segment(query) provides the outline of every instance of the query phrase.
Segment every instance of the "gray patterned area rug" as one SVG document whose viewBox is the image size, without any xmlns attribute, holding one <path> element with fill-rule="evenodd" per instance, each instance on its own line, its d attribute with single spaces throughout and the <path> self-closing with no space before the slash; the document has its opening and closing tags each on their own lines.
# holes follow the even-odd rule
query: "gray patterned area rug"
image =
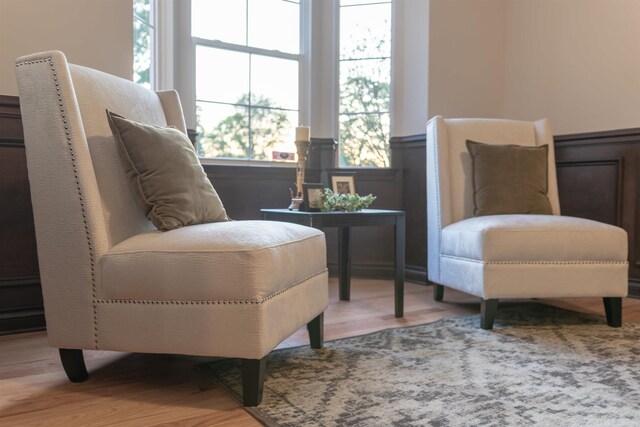
<svg viewBox="0 0 640 427">
<path fill-rule="evenodd" d="M 499 308 L 495 327 L 491 332 L 479 329 L 479 316 L 446 319 L 430 324 L 382 331 L 362 336 L 327 342 L 324 349 L 314 351 L 307 346 L 273 351 L 268 357 L 264 397 L 260 407 L 248 410 L 267 426 L 518 426 L 522 425 L 561 426 L 640 426 L 640 325 L 626 324 L 621 328 L 608 328 L 603 318 L 558 309 L 540 304 L 505 305 Z M 226 388 L 237 400 L 241 390 L 239 365 L 234 359 L 197 365 L 196 370 Z"/>
</svg>

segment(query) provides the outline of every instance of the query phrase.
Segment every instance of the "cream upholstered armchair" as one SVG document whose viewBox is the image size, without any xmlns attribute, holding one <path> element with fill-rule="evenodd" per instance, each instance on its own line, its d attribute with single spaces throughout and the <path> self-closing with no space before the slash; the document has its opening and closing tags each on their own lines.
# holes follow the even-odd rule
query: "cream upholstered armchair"
<svg viewBox="0 0 640 427">
<path fill-rule="evenodd" d="M 608 325 L 621 326 L 621 299 L 627 295 L 627 239 L 625 231 L 617 227 L 585 219 L 561 216 L 558 195 L 552 134 L 548 120 L 534 122 L 482 119 L 445 119 L 438 115 L 427 123 L 427 202 L 428 278 L 434 285 L 434 298 L 442 301 L 444 286 L 453 288 L 481 298 L 481 328 L 492 329 L 499 298 L 536 298 L 603 297 Z M 473 192 L 470 156 L 464 146 L 467 140 L 493 144 L 514 144 L 528 146 L 549 145 L 548 158 L 548 196 L 554 215 L 503 215 L 473 216 Z"/>
<path fill-rule="evenodd" d="M 108 124 L 105 108 L 139 122 L 187 130 L 176 91 L 152 92 L 129 81 L 69 63 L 61 52 L 51 51 L 18 58 L 16 71 L 19 89 L 49 344 L 59 349 L 63 366 L 71 381 L 83 381 L 87 378 L 82 349 L 230 357 L 242 359 L 244 405 L 253 406 L 260 402 L 265 369 L 265 356 L 288 336 L 307 323 L 313 348 L 322 347 L 323 314 L 328 302 L 327 274 L 324 234 L 314 229 L 292 224 L 261 221 L 237 221 L 202 224 L 161 232 L 153 227 L 134 198 L 124 165 Z"/>
</svg>

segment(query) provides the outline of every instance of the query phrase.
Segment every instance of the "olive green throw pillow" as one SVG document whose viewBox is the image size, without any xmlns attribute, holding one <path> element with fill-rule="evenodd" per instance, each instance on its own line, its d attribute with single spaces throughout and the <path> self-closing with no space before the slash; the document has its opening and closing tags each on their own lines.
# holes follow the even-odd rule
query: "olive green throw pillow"
<svg viewBox="0 0 640 427">
<path fill-rule="evenodd" d="M 466 145 L 472 161 L 472 169 L 474 212 L 475 216 L 506 214 L 552 214 L 552 207 L 547 196 L 548 190 L 548 145 L 536 147 L 530 147 L 514 145 L 498 145 L 486 144 L 467 140 Z"/>
<path fill-rule="evenodd" d="M 128 164 L 128 174 L 145 206 L 147 218 L 160 230 L 165 231 L 189 225 L 204 223 L 224 221 L 228 220 L 224 207 L 201 165 L 192 144 L 186 135 L 174 128 L 148 125 L 126 119 L 107 110 L 108 121 L 116 141 L 121 145 Z"/>
</svg>

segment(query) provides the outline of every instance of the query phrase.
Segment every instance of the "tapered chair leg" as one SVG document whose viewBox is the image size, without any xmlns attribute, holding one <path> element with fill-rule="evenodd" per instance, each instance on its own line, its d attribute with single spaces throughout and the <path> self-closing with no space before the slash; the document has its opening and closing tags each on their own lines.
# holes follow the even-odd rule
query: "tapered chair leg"
<svg viewBox="0 0 640 427">
<path fill-rule="evenodd" d="M 480 325 L 482 329 L 489 330 L 493 328 L 494 321 L 496 316 L 498 304 L 498 299 L 482 299 L 481 302 L 481 325 Z"/>
<path fill-rule="evenodd" d="M 323 348 L 323 337 L 324 323 L 323 319 L 324 317 L 324 313 L 321 313 L 313 319 L 307 323 L 307 327 L 309 335 L 311 348 L 318 349 Z"/>
<path fill-rule="evenodd" d="M 259 405 L 262 399 L 264 382 L 266 367 L 266 356 L 260 359 L 242 359 L 241 371 L 242 373 L 243 395 L 243 406 L 255 406 Z"/>
<path fill-rule="evenodd" d="M 65 372 L 71 382 L 84 382 L 88 377 L 88 373 L 84 362 L 82 350 L 80 349 L 59 349 L 60 358 Z"/>
<path fill-rule="evenodd" d="M 603 300 L 606 314 L 607 324 L 612 327 L 622 327 L 622 298 L 618 297 L 604 297 Z"/>
<path fill-rule="evenodd" d="M 433 286 L 434 286 L 433 291 L 433 297 L 435 301 L 441 301 L 443 300 L 444 292 L 444 286 L 432 282 Z"/>
</svg>

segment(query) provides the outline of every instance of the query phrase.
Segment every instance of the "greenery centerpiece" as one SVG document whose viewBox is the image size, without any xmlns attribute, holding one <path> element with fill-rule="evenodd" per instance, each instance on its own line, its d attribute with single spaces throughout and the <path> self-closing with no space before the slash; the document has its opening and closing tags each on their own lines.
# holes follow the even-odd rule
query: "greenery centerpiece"
<svg viewBox="0 0 640 427">
<path fill-rule="evenodd" d="M 376 197 L 371 194 L 365 196 L 361 196 L 357 194 L 340 194 L 334 193 L 330 188 L 325 188 L 322 193 L 321 197 L 320 206 L 319 206 L 322 212 L 329 212 L 337 210 L 341 210 L 350 212 L 360 210 L 368 207 L 375 201 Z"/>
</svg>

